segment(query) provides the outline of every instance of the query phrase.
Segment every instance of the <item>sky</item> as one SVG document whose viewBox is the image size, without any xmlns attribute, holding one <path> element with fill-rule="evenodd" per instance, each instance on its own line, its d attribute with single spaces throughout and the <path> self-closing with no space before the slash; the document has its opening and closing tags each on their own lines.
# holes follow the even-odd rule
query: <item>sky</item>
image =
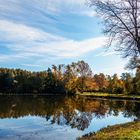
<svg viewBox="0 0 140 140">
<path fill-rule="evenodd" d="M 107 38 L 102 32 L 103 27 L 99 20 L 101 20 L 97 15 L 93 8 L 88 6 L 85 0 L 0 0 L 0 67 L 11 68 L 19 68 L 34 71 L 40 71 L 45 70 L 53 64 L 57 65 L 60 64 L 69 64 L 72 62 L 76 62 L 80 60 L 83 60 L 88 63 L 94 73 L 98 73 L 102 72 L 111 75 L 115 73 L 121 74 L 121 73 L 125 72 L 124 68 L 127 63 L 127 61 L 114 52 L 112 48 L 106 49 L 104 45 Z"/>
</svg>

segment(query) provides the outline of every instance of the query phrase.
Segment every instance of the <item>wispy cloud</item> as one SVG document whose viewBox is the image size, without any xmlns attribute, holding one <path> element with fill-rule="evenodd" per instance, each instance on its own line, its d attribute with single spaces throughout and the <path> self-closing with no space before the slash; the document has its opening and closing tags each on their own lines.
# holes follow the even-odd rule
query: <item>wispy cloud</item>
<svg viewBox="0 0 140 140">
<path fill-rule="evenodd" d="M 97 54 L 94 56 L 99 57 L 99 56 L 106 57 L 107 56 L 116 54 L 116 52 L 114 51 L 104 51 L 102 52 Z"/>
<path fill-rule="evenodd" d="M 92 62 L 90 55 L 95 56 L 101 56 L 94 60 L 95 63 L 98 64 L 98 59 L 107 56 L 115 54 L 111 51 L 107 52 L 102 52 L 96 55 L 96 53 L 104 49 L 98 49 L 103 47 L 106 40 L 106 38 L 100 34 L 100 28 L 97 23 L 96 12 L 91 7 L 89 8 L 86 4 L 86 0 L 30 0 L 0 0 L 0 65 L 7 67 L 7 66 L 14 67 L 28 68 L 32 67 L 31 70 L 42 69 L 46 69 L 47 65 L 62 63 L 68 63 L 72 61 L 76 61 L 79 59 L 87 60 L 87 62 Z"/>
<path fill-rule="evenodd" d="M 4 17 L 8 17 L 13 14 L 15 15 L 15 17 L 19 15 L 25 15 L 29 14 L 33 16 L 32 17 L 35 17 L 34 12 L 38 13 L 41 17 L 42 19 L 42 14 L 47 17 L 46 18 L 50 19 L 48 18 L 53 19 L 54 18 L 50 15 L 59 15 L 60 13 L 64 13 L 64 11 L 69 12 L 69 13 L 74 12 L 75 14 L 79 14 L 84 13 L 83 15 L 87 16 L 91 16 L 90 17 L 95 15 L 95 12 L 91 9 L 93 8 L 89 8 L 86 3 L 88 2 L 85 0 L 53 0 L 55 1 L 49 0 L 21 0 L 23 1 L 17 0 L 0 0 L 0 8 L 1 16 Z M 40 11 L 40 15 L 39 13 Z M 10 7 L 12 8 L 9 8 Z"/>
<path fill-rule="evenodd" d="M 49 33 L 48 33 L 36 28 L 30 27 L 26 25 L 13 22 L 6 20 L 0 20 L 0 40 L 14 41 L 18 42 L 19 41 L 27 41 L 25 42 L 34 41 L 43 41 L 47 39 L 47 41 L 52 41 L 52 40 L 54 41 L 60 40 L 64 39 L 60 37 L 55 35 L 55 36 Z"/>
<path fill-rule="evenodd" d="M 90 38 L 92 37 L 92 33 L 94 34 L 95 32 L 91 32 L 95 30 L 94 29 L 90 29 L 89 24 L 91 24 L 92 26 L 92 21 L 95 21 L 91 19 L 90 23 L 86 20 L 91 18 L 88 17 L 92 17 L 96 14 L 95 13 L 92 8 L 89 8 L 85 3 L 86 0 L 76 0 L 78 1 L 70 0 L 56 0 L 52 2 L 52 0 L 21 0 L 23 1 L 15 0 L 3 0 L 5 1 L 0 0 L 0 20 L 5 20 L 5 24 L 3 21 L 1 28 L 5 28 L 5 26 L 8 26 L 6 22 L 6 20 L 18 23 L 19 29 L 23 28 L 23 31 L 30 30 L 29 28 L 24 29 L 23 25 L 31 26 L 29 27 L 32 28 L 38 28 L 44 30 L 48 33 L 49 33 L 61 36 L 66 36 L 74 39 L 77 38 L 82 38 L 82 39 L 86 38 Z M 15 25 L 10 25 L 8 29 L 8 30 L 12 30 L 12 27 Z M 85 33 L 90 34 L 89 37 L 85 37 Z M 26 34 L 26 36 L 31 40 L 31 36 Z M 17 31 L 13 31 L 14 33 L 17 32 L 18 35 L 18 26 L 16 30 Z M 79 22 L 83 19 L 83 25 Z M 87 26 L 86 27 L 86 22 L 87 22 Z M 10 35 L 13 36 L 13 34 Z M 80 37 L 77 36 L 82 36 Z"/>
<path fill-rule="evenodd" d="M 97 15 L 96 11 L 92 10 L 86 10 L 88 11 L 84 10 L 86 11 L 81 11 L 79 14 L 91 17 L 93 17 L 97 16 Z"/>
<path fill-rule="evenodd" d="M 42 67 L 42 65 L 36 64 L 22 64 L 23 66 L 32 67 Z"/>
<path fill-rule="evenodd" d="M 71 28 L 75 28 L 75 24 L 71 25 L 63 16 L 64 13 L 75 15 L 86 16 L 93 16 L 94 14 L 90 8 L 90 11 L 85 4 L 85 0 L 55 0 L 53 3 L 52 0 L 31 0 L 33 1 L 25 0 L 20 1 L 18 0 L 3 0 L 5 1 L 0 0 L 0 62 L 8 62 L 6 61 L 13 62 L 22 60 L 27 61 L 33 60 L 35 64 L 41 62 L 45 63 L 55 58 L 57 59 L 74 58 L 81 57 L 81 56 L 98 48 L 102 47 L 103 41 L 106 39 L 103 37 L 91 38 L 78 40 L 72 39 L 69 36 L 65 37 L 65 31 Z M 7 51 L 8 49 L 8 53 L 3 54 L 3 50 L 6 48 Z M 79 35 L 81 34 L 75 31 L 75 34 Z M 65 28 L 62 27 L 65 26 Z"/>
<path fill-rule="evenodd" d="M 103 46 L 104 42 L 106 38 L 104 37 L 100 37 L 88 39 L 80 41 L 77 41 L 69 39 L 59 36 L 48 33 L 42 30 L 36 28 L 30 27 L 26 25 L 13 22 L 4 20 L 0 20 L 0 40 L 5 40 L 13 42 L 13 43 L 7 45 L 8 48 L 13 51 L 12 52 L 16 54 L 16 57 L 21 57 L 25 56 L 26 58 L 29 57 L 39 57 L 42 59 L 48 55 L 50 55 L 63 58 L 78 57 L 79 57 L 87 53 L 95 50 Z M 11 57 L 15 57 L 14 55 L 11 55 Z M 10 56 L 9 54 L 9 58 L 10 60 Z"/>
</svg>

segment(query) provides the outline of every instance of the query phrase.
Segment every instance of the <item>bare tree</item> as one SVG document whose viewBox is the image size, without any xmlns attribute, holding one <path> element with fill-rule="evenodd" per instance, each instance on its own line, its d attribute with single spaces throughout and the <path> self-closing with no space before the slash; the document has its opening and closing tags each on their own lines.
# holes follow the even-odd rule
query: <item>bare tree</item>
<svg viewBox="0 0 140 140">
<path fill-rule="evenodd" d="M 131 58 L 140 56 L 140 0 L 88 0 L 90 6 L 94 6 L 97 12 L 101 17 L 103 19 L 104 29 L 103 28 L 104 33 L 108 36 L 108 41 L 107 45 L 110 46 L 115 44 L 115 49 L 116 51 L 120 51 L 121 55 L 125 58 L 126 57 L 131 57 Z"/>
<path fill-rule="evenodd" d="M 137 57 L 133 57 L 135 58 L 131 58 L 127 66 L 125 67 L 128 69 L 136 69 L 134 68 L 140 69 L 140 59 Z"/>
</svg>

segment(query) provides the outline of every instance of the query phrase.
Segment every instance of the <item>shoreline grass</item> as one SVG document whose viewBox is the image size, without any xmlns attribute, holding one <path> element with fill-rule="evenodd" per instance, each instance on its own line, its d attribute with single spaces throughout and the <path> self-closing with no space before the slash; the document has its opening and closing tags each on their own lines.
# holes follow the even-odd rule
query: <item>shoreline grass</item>
<svg viewBox="0 0 140 140">
<path fill-rule="evenodd" d="M 140 120 L 138 121 L 136 121 L 128 123 L 122 124 L 118 124 L 113 126 L 109 126 L 100 130 L 95 133 L 94 132 L 83 136 L 83 137 L 77 139 L 80 140 L 140 140 Z"/>
<path fill-rule="evenodd" d="M 140 100 L 140 95 L 134 95 L 120 94 L 112 94 L 108 93 L 96 92 L 85 92 L 81 93 L 77 93 L 77 95 L 91 97 L 107 98 L 124 99 L 137 100 Z"/>
</svg>

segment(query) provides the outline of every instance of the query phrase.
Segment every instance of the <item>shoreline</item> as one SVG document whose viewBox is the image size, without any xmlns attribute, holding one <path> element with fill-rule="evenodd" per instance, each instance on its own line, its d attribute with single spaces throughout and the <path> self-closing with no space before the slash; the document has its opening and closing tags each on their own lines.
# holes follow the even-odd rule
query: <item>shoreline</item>
<svg viewBox="0 0 140 140">
<path fill-rule="evenodd" d="M 136 100 L 140 101 L 140 95 L 132 95 L 120 94 L 116 94 L 102 93 L 87 92 L 83 92 L 85 93 L 77 93 L 77 95 L 88 97 L 100 98 L 109 99 L 119 99 L 132 100 Z"/>
<path fill-rule="evenodd" d="M 84 92 L 82 93 L 76 93 L 75 95 L 86 97 L 94 98 L 107 99 L 112 99 L 125 100 L 129 100 L 140 101 L 140 95 L 135 95 L 119 94 L 113 94 L 98 92 Z M 13 95 L 20 96 L 32 96 L 30 95 L 37 96 L 50 96 L 48 95 L 52 96 L 56 96 L 69 95 L 67 94 L 63 94 L 57 93 L 59 94 L 47 93 L 48 94 L 44 93 L 0 93 L 0 96 L 15 96 Z"/>
<path fill-rule="evenodd" d="M 130 139 L 136 140 L 140 139 L 140 120 L 137 120 L 132 122 L 121 124 L 119 124 L 111 126 L 106 127 L 96 132 L 96 133 L 94 132 L 87 134 L 77 139 L 78 140 L 102 140 L 100 139 L 105 140 L 115 140 L 119 139 L 123 140 Z"/>
</svg>

